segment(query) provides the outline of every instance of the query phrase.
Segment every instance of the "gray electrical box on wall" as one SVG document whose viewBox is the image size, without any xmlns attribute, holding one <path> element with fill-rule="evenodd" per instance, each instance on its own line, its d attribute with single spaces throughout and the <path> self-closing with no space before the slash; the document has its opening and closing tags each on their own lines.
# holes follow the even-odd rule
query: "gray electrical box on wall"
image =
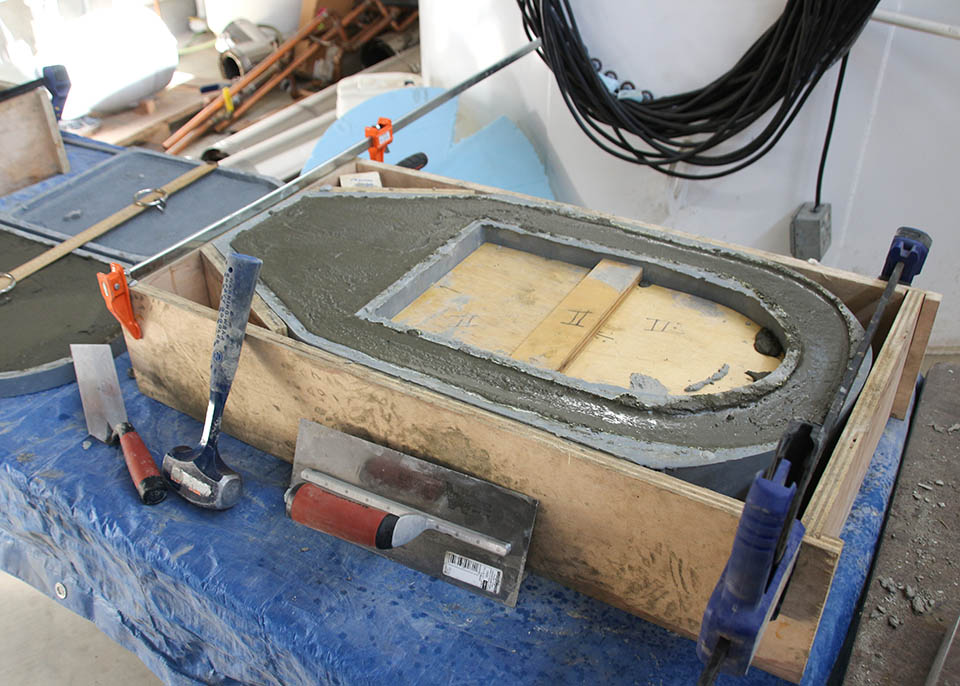
<svg viewBox="0 0 960 686">
<path fill-rule="evenodd" d="M 812 202 L 801 204 L 792 220 L 790 232 L 790 247 L 792 256 L 802 259 L 812 259 L 820 260 L 829 248 L 831 241 L 831 204 L 822 202 L 819 206 Z"/>
</svg>

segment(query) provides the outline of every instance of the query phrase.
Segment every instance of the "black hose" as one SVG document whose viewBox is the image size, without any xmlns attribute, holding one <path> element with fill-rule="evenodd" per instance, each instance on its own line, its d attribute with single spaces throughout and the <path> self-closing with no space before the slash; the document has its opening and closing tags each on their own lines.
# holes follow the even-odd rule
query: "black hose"
<svg viewBox="0 0 960 686">
<path fill-rule="evenodd" d="M 656 98 L 645 97 L 622 98 L 608 88 L 582 40 L 568 0 L 517 0 L 528 38 L 540 37 L 544 42 L 538 53 L 553 73 L 564 101 L 580 128 L 600 148 L 622 160 L 644 165 L 671 176 L 689 179 L 717 178 L 738 171 L 762 158 L 779 141 L 825 72 L 839 59 L 844 59 L 880 0 L 788 0 L 784 11 L 728 72 L 698 90 Z M 748 129 L 767 112 L 773 113 L 760 132 L 734 150 L 716 151 L 717 146 Z M 698 174 L 676 171 L 677 162 L 721 170 Z M 842 80 L 840 75 L 822 158 L 824 163 Z"/>
</svg>

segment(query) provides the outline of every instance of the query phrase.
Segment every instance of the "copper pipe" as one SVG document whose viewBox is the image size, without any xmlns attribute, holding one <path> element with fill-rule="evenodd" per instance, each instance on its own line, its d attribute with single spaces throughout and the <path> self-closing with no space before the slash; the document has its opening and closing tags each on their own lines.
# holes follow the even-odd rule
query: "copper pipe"
<svg viewBox="0 0 960 686">
<path fill-rule="evenodd" d="M 403 32 L 407 28 L 417 19 L 419 14 L 418 10 L 414 10 L 411 14 L 397 24 L 396 21 L 390 25 L 398 32 Z"/>
<path fill-rule="evenodd" d="M 215 130 L 221 131 L 227 128 L 232 121 L 238 119 L 256 103 L 272 90 L 285 78 L 306 61 L 314 56 L 323 46 L 319 44 L 313 44 L 297 58 L 292 61 L 282 70 L 276 74 L 261 86 L 238 107 L 234 111 L 229 119 L 216 125 Z"/>
<path fill-rule="evenodd" d="M 176 155 L 196 140 L 201 137 L 210 129 L 211 125 L 209 122 L 202 122 L 199 126 L 190 131 L 186 134 L 176 143 L 166 151 L 170 154 Z"/>
<path fill-rule="evenodd" d="M 344 17 L 342 21 L 344 27 L 352 23 L 363 11 L 367 9 L 373 0 L 364 0 L 359 3 L 348 13 Z"/>
<path fill-rule="evenodd" d="M 396 14 L 390 24 L 391 28 L 398 32 L 402 32 L 406 28 L 417 18 L 419 13 L 417 9 L 414 9 L 410 14 L 402 20 L 398 21 Z M 374 0 L 378 9 L 385 17 L 388 13 L 388 11 L 382 0 Z M 389 12 L 399 12 L 398 8 L 392 7 Z"/>
<path fill-rule="evenodd" d="M 397 20 L 400 10 L 392 6 L 389 11 L 381 0 L 374 0 L 377 6 L 377 8 L 383 16 L 391 15 L 391 20 L 390 25 L 394 30 L 398 32 L 402 30 L 400 24 Z M 413 11 L 417 13 L 417 10 Z"/>
<path fill-rule="evenodd" d="M 344 46 L 344 51 L 351 51 L 356 49 L 373 38 L 384 30 L 394 19 L 398 11 L 392 7 L 390 13 L 366 27 L 353 37 L 348 44 Z"/>
<path fill-rule="evenodd" d="M 300 57 L 296 59 L 296 64 L 286 69 L 263 84 L 229 118 L 213 126 L 216 131 L 222 132 L 268 92 L 274 88 L 285 76 L 316 54 L 316 52 L 339 33 L 345 35 L 344 28 L 345 22 L 351 22 L 359 13 L 355 9 L 342 20 L 334 18 L 335 25 L 326 32 Z M 335 80 L 339 80 L 340 57 L 335 61 L 336 69 L 336 76 Z M 296 88 L 291 89 L 291 97 L 296 98 Z M 362 9 L 363 2 L 358 8 Z"/>
<path fill-rule="evenodd" d="M 255 80 L 295 46 L 298 42 L 311 34 L 328 17 L 325 11 L 316 16 L 292 37 L 286 41 L 274 52 L 237 80 L 230 88 L 231 95 L 235 95 Z M 162 143 L 163 147 L 172 153 L 172 147 L 188 134 L 210 118 L 224 106 L 223 98 L 217 98 L 206 106 Z"/>
<path fill-rule="evenodd" d="M 378 10 L 382 16 L 388 16 L 388 11 L 384 4 L 383 4 L 382 0 L 373 0 Z"/>
</svg>

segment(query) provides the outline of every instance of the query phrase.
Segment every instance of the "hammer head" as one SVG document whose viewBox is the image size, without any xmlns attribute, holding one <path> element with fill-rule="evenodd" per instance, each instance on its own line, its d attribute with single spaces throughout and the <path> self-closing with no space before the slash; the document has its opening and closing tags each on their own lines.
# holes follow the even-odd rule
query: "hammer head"
<svg viewBox="0 0 960 686">
<path fill-rule="evenodd" d="M 207 509 L 224 510 L 234 506 L 242 495 L 242 480 L 239 474 L 227 466 L 221 459 L 215 446 L 201 446 L 194 448 L 187 446 L 177 446 L 164 455 L 162 467 L 163 473 L 176 491 L 190 503 Z"/>
</svg>

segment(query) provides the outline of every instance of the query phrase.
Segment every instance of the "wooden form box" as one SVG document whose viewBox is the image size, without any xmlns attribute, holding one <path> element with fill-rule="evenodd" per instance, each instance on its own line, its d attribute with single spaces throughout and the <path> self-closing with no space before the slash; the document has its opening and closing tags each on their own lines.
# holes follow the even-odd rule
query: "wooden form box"
<svg viewBox="0 0 960 686">
<path fill-rule="evenodd" d="M 305 418 L 421 456 L 538 498 L 540 509 L 528 565 L 538 573 L 687 636 L 695 638 L 706 603 L 728 557 L 742 507 L 741 502 L 358 365 L 287 337 L 283 321 L 257 300 L 224 419 L 225 431 L 289 462 L 293 458 L 299 418 Z M 801 679 L 843 545 L 839 536 L 888 417 L 905 414 L 941 296 L 914 288 L 898 287 L 871 373 L 803 518 L 808 531 L 779 617 L 767 630 L 753 664 L 796 683 Z M 207 405 L 209 357 L 214 332 L 223 258 L 208 245 L 132 285 L 133 308 L 144 332 L 142 340 L 126 339 L 141 392 L 201 420 Z M 837 294 L 855 314 L 867 315 L 884 282 L 770 253 L 741 249 L 793 268 Z M 333 185 L 342 173 L 379 171 L 385 188 L 453 188 L 482 194 L 492 189 L 371 162 L 359 161 L 344 166 L 326 180 Z"/>
</svg>

